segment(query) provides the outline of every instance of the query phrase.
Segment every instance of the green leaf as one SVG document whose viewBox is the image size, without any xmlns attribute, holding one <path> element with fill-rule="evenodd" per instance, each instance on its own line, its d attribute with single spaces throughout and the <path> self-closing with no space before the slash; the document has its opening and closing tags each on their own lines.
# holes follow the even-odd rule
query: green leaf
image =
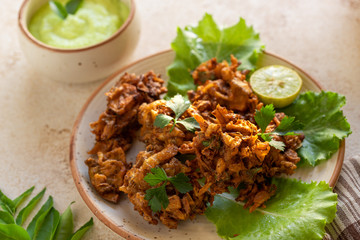
<svg viewBox="0 0 360 240">
<path fill-rule="evenodd" d="M 283 142 L 279 141 L 277 141 L 272 139 L 269 141 L 269 145 L 281 151 L 284 151 L 285 149 L 285 144 Z"/>
<path fill-rule="evenodd" d="M 180 193 L 186 193 L 194 189 L 193 188 L 193 187 L 189 181 L 191 180 L 183 173 L 180 173 L 175 176 L 168 179 Z"/>
<path fill-rule="evenodd" d="M 298 120 L 304 124 L 303 130 L 302 131 L 305 136 L 302 146 L 298 151 L 298 154 L 301 158 L 301 162 L 302 164 L 314 166 L 320 163 L 321 161 L 329 159 L 333 153 L 337 151 L 340 145 L 340 141 L 351 134 L 350 126 L 340 109 L 346 102 L 345 96 L 332 92 L 325 92 L 323 91 L 319 93 L 307 92 L 302 94 L 288 107 L 279 110 L 290 116 L 294 116 Z"/>
<path fill-rule="evenodd" d="M 59 224 L 57 228 L 56 233 L 54 237 L 54 240 L 69 240 L 72 235 L 74 226 L 73 221 L 73 215 L 71 209 L 72 202 L 67 208 L 61 216 Z"/>
<path fill-rule="evenodd" d="M 260 135 L 263 140 L 269 142 L 273 139 L 272 138 L 271 134 L 267 133 L 261 133 L 257 135 Z"/>
<path fill-rule="evenodd" d="M 15 224 L 14 218 L 13 217 L 9 212 L 5 211 L 0 211 L 0 224 Z"/>
<path fill-rule="evenodd" d="M 34 186 L 30 188 L 20 195 L 20 196 L 13 200 L 14 205 L 15 209 L 15 211 L 22 202 L 27 199 L 28 196 L 30 196 L 34 189 Z"/>
<path fill-rule="evenodd" d="M 80 240 L 83 236 L 93 225 L 93 218 L 92 218 L 80 228 L 72 235 L 70 240 Z"/>
<path fill-rule="evenodd" d="M 166 209 L 169 203 L 169 202 L 165 187 L 166 183 L 163 184 L 163 185 L 157 188 L 154 188 L 146 190 L 145 199 L 149 201 L 149 204 L 148 204 L 153 212 L 157 212 L 161 210 L 162 208 L 165 209 Z"/>
<path fill-rule="evenodd" d="M 67 11 L 63 5 L 60 2 L 56 1 L 51 1 L 53 0 L 49 1 L 49 4 L 52 11 L 57 14 L 60 18 L 65 19 L 66 19 L 67 15 L 68 15 Z"/>
<path fill-rule="evenodd" d="M 22 227 L 15 224 L 0 224 L 0 239 L 3 240 L 30 240 L 30 238 L 28 234 Z"/>
<path fill-rule="evenodd" d="M 292 134 L 295 130 L 296 131 L 303 129 L 304 125 L 304 124 L 299 121 L 295 120 L 295 117 L 290 116 L 285 116 L 281 121 L 279 125 L 274 132 L 284 135 L 289 132 L 292 131 Z"/>
<path fill-rule="evenodd" d="M 187 130 L 191 132 L 195 132 L 196 130 L 200 129 L 199 123 L 198 123 L 194 117 L 190 117 L 182 120 L 179 120 L 175 123 L 183 125 Z"/>
<path fill-rule="evenodd" d="M 260 110 L 256 110 L 255 119 L 256 122 L 259 126 L 262 132 L 265 132 L 266 128 L 275 116 L 275 112 L 274 108 L 272 104 L 268 104 L 270 105 L 263 106 Z"/>
<path fill-rule="evenodd" d="M 16 224 L 21 225 L 23 224 L 31 212 L 35 207 L 37 204 L 42 198 L 46 190 L 45 187 L 43 190 L 32 199 L 31 200 L 19 213 L 16 219 Z"/>
<path fill-rule="evenodd" d="M 41 227 L 42 229 L 42 226 L 46 217 L 53 206 L 53 199 L 50 195 L 49 198 L 47 200 L 40 209 L 29 224 L 26 230 L 31 238 L 31 239 L 35 239 L 40 230 Z"/>
<path fill-rule="evenodd" d="M 299 240 L 322 239 L 325 233 L 325 225 L 333 220 L 336 212 L 337 196 L 332 190 L 327 183 L 323 182 L 317 183 L 316 182 L 308 183 L 303 182 L 292 179 L 273 179 L 273 183 L 277 185 L 277 192 L 271 199 L 267 201 L 265 209 L 257 209 L 251 214 L 248 209 L 243 208 L 244 203 L 238 202 L 234 200 L 237 195 L 223 194 L 215 196 L 214 205 L 208 208 L 205 213 L 207 218 L 216 225 L 218 234 L 225 239 L 259 239 L 280 240 L 295 239 Z"/>
<path fill-rule="evenodd" d="M 144 178 L 145 181 L 151 185 L 149 186 L 154 186 L 162 182 L 167 180 L 168 179 L 166 174 L 163 168 L 156 167 L 151 169 L 151 173 L 148 173 Z"/>
<path fill-rule="evenodd" d="M 59 212 L 58 212 L 53 206 L 47 214 L 42 224 L 38 230 L 37 235 L 36 235 L 31 239 L 38 240 L 46 240 L 53 239 L 54 236 L 58 225 L 59 224 L 60 216 Z"/>
<path fill-rule="evenodd" d="M 66 12 L 69 14 L 75 14 L 80 7 L 81 3 L 82 5 L 83 0 L 71 0 L 67 2 L 65 6 Z"/>
<path fill-rule="evenodd" d="M 174 119 L 170 116 L 164 114 L 161 114 L 157 115 L 154 122 L 154 126 L 161 128 L 163 128 L 169 124 L 171 120 L 172 120 Z"/>
<path fill-rule="evenodd" d="M 214 21 L 211 15 L 205 14 L 202 20 L 195 26 L 187 26 L 183 29 L 178 28 L 176 37 L 171 45 L 176 54 L 174 62 L 169 66 L 167 70 L 169 77 L 167 98 L 171 97 L 178 93 L 185 96 L 187 91 L 195 88 L 191 75 L 191 71 L 195 69 L 199 64 L 215 57 L 220 61 L 226 60 L 230 62 L 230 55 L 232 54 L 243 63 L 239 68 L 253 70 L 259 55 L 264 47 L 259 38 L 259 35 L 254 31 L 252 27 L 247 26 L 244 19 L 240 18 L 239 22 L 232 26 L 220 29 Z"/>
<path fill-rule="evenodd" d="M 3 209 L 4 210 L 8 212 L 12 215 L 14 215 L 15 211 L 15 206 L 14 202 L 10 199 L 4 194 L 3 194 L 1 190 L 0 191 L 0 205 Z"/>
<path fill-rule="evenodd" d="M 173 110 L 173 111 L 175 114 L 175 120 L 177 120 L 190 106 L 191 105 L 189 101 L 184 99 L 182 95 L 178 94 L 176 95 L 168 101 L 166 101 L 166 106 Z"/>
</svg>

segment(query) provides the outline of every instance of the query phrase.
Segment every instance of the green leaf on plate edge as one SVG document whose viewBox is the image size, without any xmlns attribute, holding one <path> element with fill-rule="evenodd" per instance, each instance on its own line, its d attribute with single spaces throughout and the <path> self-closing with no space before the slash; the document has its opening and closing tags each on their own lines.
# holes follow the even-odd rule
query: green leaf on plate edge
<svg viewBox="0 0 360 240">
<path fill-rule="evenodd" d="M 315 182 L 307 183 L 293 179 L 282 179 L 273 179 L 273 183 L 277 186 L 277 192 L 271 199 L 267 201 L 265 209 L 258 209 L 251 213 L 246 209 L 243 208 L 244 203 L 235 201 L 236 194 L 233 195 L 228 193 L 215 196 L 214 204 L 206 210 L 205 214 L 208 219 L 216 225 L 218 234 L 225 239 L 271 239 L 282 240 L 295 239 L 299 240 L 322 239 L 325 233 L 324 229 L 326 224 L 331 222 L 335 217 L 337 201 L 337 194 L 333 193 L 328 184 L 323 181 L 318 183 Z"/>
</svg>

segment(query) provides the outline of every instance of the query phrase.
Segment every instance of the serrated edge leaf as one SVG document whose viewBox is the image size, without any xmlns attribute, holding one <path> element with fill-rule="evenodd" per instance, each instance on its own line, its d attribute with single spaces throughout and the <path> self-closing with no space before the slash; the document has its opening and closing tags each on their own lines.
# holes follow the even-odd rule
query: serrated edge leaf
<svg viewBox="0 0 360 240">
<path fill-rule="evenodd" d="M 158 114 L 155 119 L 154 124 L 155 127 L 163 128 L 169 124 L 172 120 L 175 120 L 172 117 L 164 114 Z"/>
<path fill-rule="evenodd" d="M 45 188 L 33 198 L 30 201 L 19 213 L 16 219 L 16 224 L 21 225 L 23 224 L 31 212 L 42 198 L 46 190 L 46 188 Z"/>
<path fill-rule="evenodd" d="M 267 127 L 270 123 L 273 118 L 274 118 L 275 114 L 274 106 L 271 104 L 264 106 L 259 110 L 256 110 L 256 113 L 254 117 L 255 120 L 258 125 L 263 133 L 264 133 Z"/>
<path fill-rule="evenodd" d="M 278 141 L 271 139 L 271 142 L 270 140 L 269 145 L 281 151 L 284 151 L 285 149 L 285 145 L 282 141 Z"/>
<path fill-rule="evenodd" d="M 169 178 L 169 180 L 173 185 L 179 192 L 184 194 L 194 189 L 193 188 L 193 187 L 191 183 L 190 184 L 190 179 L 183 173 L 179 173 L 173 177 Z M 177 181 L 179 178 L 183 178 L 181 182 L 181 183 Z"/>
<path fill-rule="evenodd" d="M 190 118 L 186 118 L 182 120 L 178 120 L 176 123 L 180 124 L 185 127 L 188 131 L 193 132 L 194 132 L 198 129 L 200 129 L 200 125 L 199 124 L 194 117 L 188 117 Z"/>
<path fill-rule="evenodd" d="M 145 181 L 151 185 L 149 186 L 154 186 L 162 182 L 167 180 L 168 178 L 164 169 L 159 167 L 156 167 L 151 169 L 151 173 L 147 173 L 147 174 L 144 178 Z"/>
</svg>

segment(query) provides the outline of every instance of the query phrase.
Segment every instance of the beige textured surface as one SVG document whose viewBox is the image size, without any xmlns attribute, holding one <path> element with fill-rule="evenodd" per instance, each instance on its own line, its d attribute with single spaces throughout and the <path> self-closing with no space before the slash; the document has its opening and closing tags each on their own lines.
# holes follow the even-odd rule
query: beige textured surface
<svg viewBox="0 0 360 240">
<path fill-rule="evenodd" d="M 352 127 L 353 133 L 347 140 L 346 151 L 346 158 L 359 153 L 360 125 L 360 109 L 358 105 L 360 98 L 360 2 L 355 0 L 289 1 L 273 0 L 265 1 L 245 0 L 211 1 L 137 0 L 138 10 L 141 15 L 142 33 L 138 46 L 130 60 L 132 61 L 168 48 L 175 35 L 176 26 L 181 26 L 198 21 L 205 12 L 212 13 L 219 24 L 233 24 L 241 16 L 259 32 L 267 50 L 284 57 L 301 67 L 311 75 L 327 90 L 336 91 L 345 95 L 348 102 L 344 110 Z M 62 212 L 73 199 L 77 202 L 73 207 L 76 223 L 86 222 L 92 215 L 76 191 L 71 175 L 68 162 L 68 156 L 70 132 L 74 121 L 81 107 L 93 90 L 101 83 L 99 82 L 81 85 L 63 84 L 49 81 L 32 70 L 22 55 L 17 40 L 17 13 L 22 0 L 1 0 L 0 15 L 0 100 L 1 104 L 0 123 L 0 188 L 12 198 L 32 185 L 36 185 L 36 190 L 47 187 L 47 193 L 54 196 L 56 207 Z M 85 239 L 121 239 L 95 218 L 95 224 Z"/>
</svg>

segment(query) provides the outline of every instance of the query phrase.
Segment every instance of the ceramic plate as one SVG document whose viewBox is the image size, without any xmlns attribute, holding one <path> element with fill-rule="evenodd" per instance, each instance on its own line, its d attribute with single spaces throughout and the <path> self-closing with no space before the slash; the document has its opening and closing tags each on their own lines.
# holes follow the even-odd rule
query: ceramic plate
<svg viewBox="0 0 360 240">
<path fill-rule="evenodd" d="M 76 186 L 82 197 L 93 213 L 103 222 L 114 231 L 126 239 L 155 239 L 159 240 L 166 239 L 187 239 L 191 240 L 202 239 L 210 240 L 215 239 L 221 239 L 217 236 L 215 226 L 207 220 L 205 216 L 199 216 L 193 221 L 188 220 L 179 224 L 177 230 L 170 230 L 165 226 L 160 223 L 157 225 L 150 225 L 134 210 L 132 205 L 124 194 L 118 204 L 113 204 L 101 198 L 92 187 L 88 175 L 88 169 L 84 162 L 89 156 L 87 152 L 92 148 L 95 141 L 94 135 L 90 131 L 89 123 L 97 120 L 99 116 L 106 108 L 106 98 L 105 94 L 125 72 L 134 73 L 138 75 L 154 70 L 155 73 L 160 74 L 166 80 L 166 68 L 173 60 L 175 55 L 174 52 L 169 50 L 151 56 L 138 61 L 128 66 L 123 68 L 108 78 L 90 97 L 81 111 L 75 123 L 72 134 L 70 150 L 70 161 L 72 173 Z M 307 181 L 315 180 L 316 181 L 324 180 L 334 187 L 341 169 L 344 156 L 344 140 L 339 151 L 333 155 L 331 159 L 322 163 L 314 168 L 302 168 L 297 170 L 293 177 Z M 318 83 L 302 70 L 289 62 L 281 58 L 269 53 L 265 53 L 259 61 L 260 66 L 279 64 L 289 67 L 297 71 L 303 79 L 303 84 L 302 91 L 310 90 L 315 91 L 322 90 Z M 127 161 L 134 161 L 138 152 L 144 149 L 144 144 L 135 140 L 134 146 L 127 152 Z"/>
</svg>

